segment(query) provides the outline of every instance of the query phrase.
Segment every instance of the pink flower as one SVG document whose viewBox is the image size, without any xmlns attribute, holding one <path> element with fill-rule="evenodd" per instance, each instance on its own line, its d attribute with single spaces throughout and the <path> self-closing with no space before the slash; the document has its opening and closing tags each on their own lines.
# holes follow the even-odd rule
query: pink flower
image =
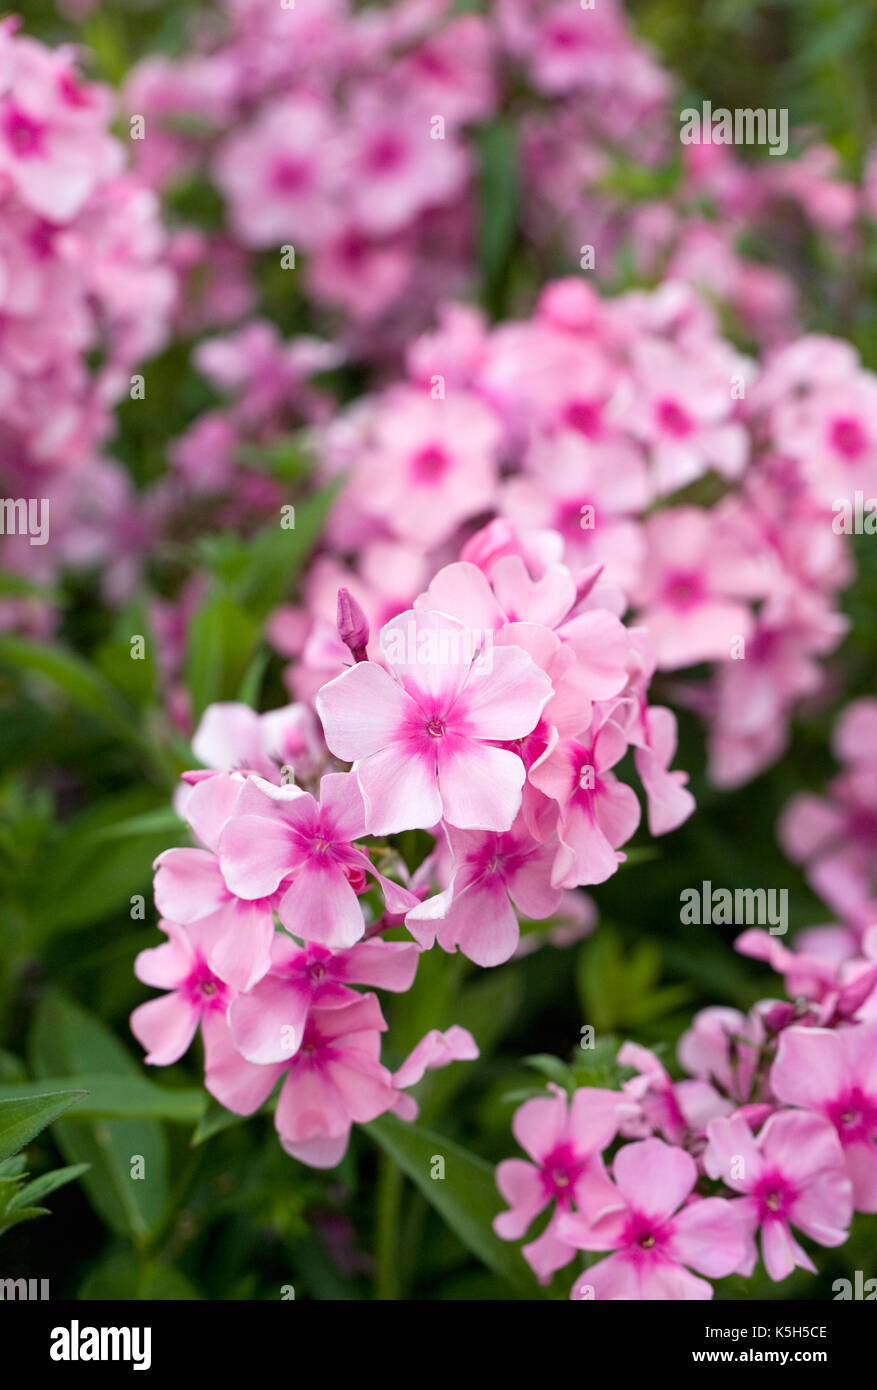
<svg viewBox="0 0 877 1390">
<path fill-rule="evenodd" d="M 560 843 L 552 875 L 553 885 L 568 887 L 602 882 L 615 873 L 624 856 L 618 853 L 618 847 L 627 841 L 635 831 L 640 819 L 639 803 L 633 790 L 615 778 L 609 770 L 625 755 L 628 744 L 620 728 L 609 718 L 579 739 L 563 739 L 534 764 L 529 773 L 531 783 L 559 805 L 558 838 Z"/>
<path fill-rule="evenodd" d="M 656 484 L 660 493 L 672 492 L 691 483 L 712 465 L 728 479 L 741 475 L 747 461 L 749 441 L 743 425 L 731 419 L 735 404 L 731 392 L 731 380 L 735 370 L 745 380 L 744 359 L 738 359 L 716 339 L 691 361 L 667 344 L 646 338 L 634 348 L 634 375 L 616 405 L 632 432 L 650 447 Z"/>
<path fill-rule="evenodd" d="M 559 906 L 562 891 L 550 886 L 550 873 L 557 845 L 537 843 L 527 832 L 520 819 L 505 833 L 466 831 L 449 826 L 446 830 L 455 865 L 449 888 L 408 912 L 405 925 L 425 949 L 432 946 L 437 938 L 442 949 L 453 952 L 457 947 L 479 966 L 502 964 L 514 954 L 520 934 L 516 909 L 525 916 L 537 920 L 551 916 Z"/>
<path fill-rule="evenodd" d="M 640 610 L 639 616 L 656 651 L 659 668 L 672 669 L 702 661 L 730 658 L 732 638 L 747 638 L 753 627 L 752 612 L 739 598 L 752 592 L 751 578 L 740 554 L 717 542 L 710 513 L 691 507 L 680 507 L 657 514 L 644 525 L 647 547 L 643 580 L 634 595 Z"/>
<path fill-rule="evenodd" d="M 634 1067 L 638 1075 L 623 1083 L 622 1090 L 631 1103 L 631 1112 L 622 1126 L 623 1133 L 630 1138 L 643 1138 L 655 1131 L 672 1143 L 681 1144 L 692 1135 L 701 1135 L 709 1121 L 730 1111 L 732 1106 L 705 1079 L 685 1079 L 674 1082 L 655 1054 L 648 1049 L 627 1041 L 619 1050 L 617 1058 L 620 1065 Z"/>
<path fill-rule="evenodd" d="M 861 1024 L 833 1031 L 821 1028 L 788 1028 L 781 1034 L 777 1054 L 770 1073 L 771 1086 L 780 1102 L 816 1112 L 829 1120 L 837 1132 L 852 1185 L 856 1211 L 877 1212 L 877 1024 Z"/>
<path fill-rule="evenodd" d="M 677 741 L 677 721 L 672 711 L 660 706 L 652 706 L 644 711 L 644 740 L 635 747 L 635 763 L 648 799 L 648 822 L 651 835 L 660 835 L 676 828 L 690 816 L 695 808 L 694 798 L 687 788 L 688 774 L 682 771 L 669 771 L 669 765 L 676 753 Z"/>
<path fill-rule="evenodd" d="M 380 1033 L 387 1029 L 375 994 L 368 994 L 333 1007 L 313 1009 L 308 1015 L 300 1046 L 289 1062 L 261 1065 L 246 1061 L 236 1049 L 229 1031 L 209 1058 L 204 1079 L 208 1090 L 226 1107 L 239 1114 L 252 1114 L 264 1103 L 277 1081 L 283 1077 L 274 1121 L 284 1149 L 303 1162 L 319 1168 L 336 1166 L 346 1150 L 353 1122 L 365 1123 L 392 1108 L 398 1098 L 389 1072 L 380 1062 Z"/>
<path fill-rule="evenodd" d="M 791 1234 L 792 1225 L 820 1244 L 834 1247 L 844 1242 L 852 1215 L 852 1189 L 844 1167 L 843 1153 L 833 1127 L 820 1117 L 798 1111 L 785 1111 L 771 1115 L 755 1139 L 745 1119 L 738 1115 L 714 1120 L 707 1126 L 708 1144 L 703 1160 L 708 1175 L 745 1196 L 735 1207 L 742 1214 L 748 1236 L 748 1248 L 739 1272 L 750 1276 L 756 1264 L 755 1232 L 760 1229 L 762 1251 L 768 1275 L 775 1281 L 785 1279 L 797 1266 L 816 1273 L 813 1263 Z"/>
<path fill-rule="evenodd" d="M 426 208 L 449 202 L 461 193 L 470 167 L 467 153 L 450 131 L 446 139 L 432 138 L 430 116 L 422 109 L 393 109 L 379 89 L 374 88 L 354 105 L 346 138 L 345 171 L 346 176 L 345 199 L 355 223 L 369 234 L 382 236 L 401 230 Z"/>
<path fill-rule="evenodd" d="M 553 1273 L 571 1260 L 573 1252 L 569 1244 L 557 1235 L 561 1216 L 575 1205 L 610 1199 L 613 1191 L 600 1163 L 600 1155 L 614 1137 L 625 1107 L 622 1097 L 612 1092 L 595 1088 L 579 1088 L 570 1099 L 559 1087 L 551 1085 L 551 1098 L 536 1097 L 519 1107 L 513 1119 L 513 1131 L 518 1142 L 534 1162 L 511 1158 L 500 1163 L 495 1174 L 498 1187 L 511 1209 L 498 1215 L 493 1222 L 497 1235 L 506 1240 L 516 1240 L 523 1236 L 538 1214 L 554 1201 L 555 1205 L 550 1222 L 539 1237 L 522 1248 L 524 1254 L 542 1283 L 549 1282 Z"/>
<path fill-rule="evenodd" d="M 501 426 L 495 416 L 471 393 L 458 392 L 446 399 L 433 399 L 421 389 L 397 388 L 383 397 L 371 422 L 364 454 L 357 464 L 349 491 L 357 506 L 402 538 L 429 547 L 448 537 L 462 520 L 491 506 L 495 494 Z"/>
<path fill-rule="evenodd" d="M 285 98 L 263 107 L 250 127 L 234 133 L 220 149 L 215 162 L 216 179 L 231 204 L 233 220 L 238 235 L 246 244 L 257 247 L 285 244 L 304 247 L 319 244 L 338 224 L 339 212 L 334 203 L 337 159 L 335 131 L 327 109 L 318 101 L 303 95 Z"/>
<path fill-rule="evenodd" d="M 430 1030 L 417 1044 L 398 1070 L 393 1075 L 393 1082 L 400 1092 L 393 1112 L 405 1120 L 416 1119 L 418 1112 L 417 1103 L 411 1096 L 400 1094 L 402 1090 L 418 1083 L 428 1070 L 440 1069 L 458 1060 L 476 1060 L 479 1055 L 477 1044 L 469 1031 L 455 1024 L 443 1032 L 436 1029 Z"/>
<path fill-rule="evenodd" d="M 760 1050 L 765 1038 L 765 1028 L 758 1010 L 754 1010 L 748 1017 L 735 1009 L 713 1005 L 700 1011 L 679 1041 L 677 1055 L 680 1063 L 690 1075 L 714 1083 L 721 1091 L 739 1104 L 763 1098 L 761 1094 L 751 1095 L 760 1056 Z"/>
<path fill-rule="evenodd" d="M 242 790 L 233 815 L 222 831 L 219 848 L 221 870 L 230 890 L 242 899 L 262 900 L 283 890 L 276 908 L 282 922 L 297 935 L 330 947 L 349 947 L 361 938 L 366 927 L 357 895 L 367 887 L 367 875 L 378 880 L 390 909 L 400 913 L 417 904 L 414 896 L 377 872 L 366 854 L 352 843 L 366 833 L 362 795 L 355 777 L 350 774 L 329 774 L 321 779 L 319 804 L 310 794 L 291 786 L 277 787 L 260 778 L 249 778 Z"/>
<path fill-rule="evenodd" d="M 445 1034 L 433 1033 L 423 1039 L 394 1077 L 380 1062 L 380 1034 L 387 1028 L 375 995 L 369 994 L 345 1002 L 335 997 L 328 1007 L 312 1007 L 308 1014 L 300 1044 L 291 1059 L 265 1065 L 249 1061 L 236 1050 L 230 1029 L 226 1029 L 210 1052 L 205 1077 L 206 1087 L 221 1103 L 238 1114 L 251 1114 L 263 1104 L 279 1079 L 283 1078 L 274 1121 L 284 1149 L 304 1163 L 320 1168 L 334 1167 L 345 1154 L 353 1122 L 366 1123 L 391 1109 L 410 1119 L 416 1114 L 416 1105 L 398 1089 L 419 1079 L 427 1067 L 441 1067 L 457 1059 L 478 1056 L 474 1041 L 465 1029 L 451 1028 Z M 400 981 L 392 976 L 394 987 Z"/>
<path fill-rule="evenodd" d="M 474 663 L 473 636 L 457 621 L 438 613 L 411 610 L 384 626 L 380 641 L 392 674 L 372 662 L 358 663 L 322 688 L 316 702 L 331 752 L 353 764 L 365 802 L 368 833 L 387 834 L 409 828 L 430 828 L 443 819 L 460 828 L 504 831 L 510 828 L 520 804 L 525 768 L 517 754 L 494 744 L 524 738 L 534 727 L 551 693 L 551 682 L 523 651 L 511 646 L 490 651 L 490 668 Z"/>
<path fill-rule="evenodd" d="M 168 942 L 139 952 L 135 962 L 135 975 L 144 983 L 168 991 L 163 996 L 140 1005 L 131 1015 L 130 1026 L 136 1038 L 147 1049 L 146 1064 L 168 1066 L 179 1060 L 187 1050 L 199 1026 L 205 1025 L 205 1044 L 209 1041 L 211 1021 L 223 1019 L 234 992 L 210 969 L 208 958 L 216 933 L 216 927 L 199 922 L 186 927 L 164 920 L 161 925 L 167 933 Z"/>
<path fill-rule="evenodd" d="M 211 850 L 175 848 L 162 852 L 155 862 L 154 890 L 156 905 L 162 915 L 185 926 L 199 926 L 216 929 L 208 948 L 210 966 L 221 979 L 236 989 L 247 990 L 266 973 L 270 962 L 270 948 L 274 933 L 274 912 L 282 895 L 274 892 L 257 899 L 243 900 L 231 892 L 223 878 L 218 857 Z"/>
<path fill-rule="evenodd" d="M 416 972 L 419 950 L 413 943 L 374 940 L 362 942 L 338 953 L 312 943 L 302 948 L 280 932 L 273 937 L 270 971 L 246 993 L 235 997 L 227 1014 L 235 1047 L 248 1061 L 265 1064 L 286 1061 L 299 1050 L 310 1010 L 340 1006 L 360 997 L 348 986 L 358 983 L 402 993 L 411 987 Z"/>
<path fill-rule="evenodd" d="M 697 1167 L 690 1155 L 653 1137 L 621 1148 L 613 1163 L 614 1192 L 586 1212 L 567 1215 L 559 1220 L 559 1238 L 580 1249 L 616 1252 L 585 1271 L 573 1287 L 571 1298 L 583 1297 L 588 1286 L 597 1300 L 710 1300 L 714 1294 L 710 1284 L 690 1273 L 691 1269 L 712 1278 L 727 1276 L 739 1267 L 744 1255 L 744 1228 L 734 1204 L 720 1198 L 689 1199 L 697 1179 Z"/>
<path fill-rule="evenodd" d="M 877 966 L 862 959 L 839 961 L 830 956 L 799 950 L 791 950 L 775 937 L 762 930 L 753 928 L 742 933 L 734 943 L 735 949 L 745 955 L 768 962 L 773 970 L 785 977 L 786 991 L 791 998 L 812 1000 L 816 1006 L 813 1011 L 815 1021 L 825 1027 L 854 1018 L 877 986 Z"/>
</svg>

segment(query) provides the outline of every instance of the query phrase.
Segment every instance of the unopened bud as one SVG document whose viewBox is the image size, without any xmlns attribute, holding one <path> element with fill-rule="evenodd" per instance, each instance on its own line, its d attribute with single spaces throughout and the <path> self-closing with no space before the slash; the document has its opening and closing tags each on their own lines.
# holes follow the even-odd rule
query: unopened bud
<svg viewBox="0 0 877 1390">
<path fill-rule="evenodd" d="M 350 650 L 356 662 L 368 660 L 366 649 L 369 639 L 369 624 L 363 609 L 345 586 L 338 589 L 337 604 L 337 626 L 341 639 Z"/>
</svg>

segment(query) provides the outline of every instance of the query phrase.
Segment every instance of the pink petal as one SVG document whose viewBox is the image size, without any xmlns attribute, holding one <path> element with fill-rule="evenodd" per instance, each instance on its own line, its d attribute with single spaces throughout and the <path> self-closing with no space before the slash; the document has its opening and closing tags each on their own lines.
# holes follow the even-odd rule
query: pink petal
<svg viewBox="0 0 877 1390">
<path fill-rule="evenodd" d="M 516 753 L 474 742 L 453 748 L 449 740 L 438 740 L 439 780 L 443 816 L 453 826 L 490 831 L 504 831 L 510 828 L 520 807 L 525 774 L 524 764 Z"/>
<path fill-rule="evenodd" d="M 283 924 L 297 936 L 335 948 L 345 948 L 353 945 L 364 936 L 365 922 L 359 900 L 340 865 L 330 860 L 314 857 L 301 867 L 280 902 L 277 912 Z"/>
<path fill-rule="evenodd" d="M 681 1209 L 673 1220 L 671 1241 L 667 1249 L 675 1259 L 710 1277 L 724 1277 L 737 1269 L 745 1254 L 746 1246 L 744 1222 L 735 1202 L 719 1198 L 707 1198 L 694 1201 Z"/>
<path fill-rule="evenodd" d="M 413 703 L 387 671 L 373 662 L 359 662 L 322 687 L 316 698 L 316 707 L 324 728 L 327 745 L 338 758 L 350 762 L 371 756 L 396 741 L 399 729 L 412 712 Z"/>
<path fill-rule="evenodd" d="M 693 1159 L 682 1150 L 673 1147 L 658 1139 L 652 1138 L 626 1145 L 618 1152 L 613 1165 L 614 1179 L 621 1193 L 635 1210 L 652 1219 L 666 1219 L 681 1205 L 693 1187 L 698 1174 Z"/>
<path fill-rule="evenodd" d="M 792 1027 L 781 1032 L 776 1058 L 772 1066 L 770 1076 L 772 1089 L 778 1098 L 785 1103 L 818 1110 L 837 1097 L 843 1084 L 845 1071 L 842 1047 L 837 1034 L 825 1029 Z"/>
<path fill-rule="evenodd" d="M 357 765 L 356 772 L 365 801 L 368 831 L 375 835 L 385 835 L 416 828 L 431 829 L 442 817 L 442 803 L 433 762 L 419 755 L 412 756 L 397 745 L 373 755 Z"/>
<path fill-rule="evenodd" d="M 134 1010 L 130 1019 L 130 1026 L 134 1035 L 147 1050 L 146 1064 L 164 1066 L 173 1064 L 184 1055 L 192 1041 L 199 1023 L 199 1011 L 178 992 L 173 992 L 159 998 L 148 1001 Z"/>
<path fill-rule="evenodd" d="M 230 1005 L 228 1019 L 233 1041 L 237 1049 L 248 1061 L 264 1064 L 286 1061 L 297 1052 L 301 1044 L 311 996 L 310 991 L 304 983 L 266 975 L 249 993 L 238 996 Z"/>
</svg>

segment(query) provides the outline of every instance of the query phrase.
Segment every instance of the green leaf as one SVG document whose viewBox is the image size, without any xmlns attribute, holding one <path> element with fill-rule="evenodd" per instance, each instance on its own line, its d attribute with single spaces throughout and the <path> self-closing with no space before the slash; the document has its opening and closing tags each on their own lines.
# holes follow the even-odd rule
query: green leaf
<svg viewBox="0 0 877 1390">
<path fill-rule="evenodd" d="M 117 795 L 104 795 L 94 807 L 65 824 L 60 834 L 51 841 L 34 874 L 30 912 L 37 929 L 47 935 L 70 928 L 89 926 L 117 910 L 130 922 L 130 896 L 149 887 L 154 859 L 163 850 L 186 839 L 184 826 L 167 806 L 164 797 L 156 805 L 157 791 L 147 787 L 134 787 Z"/>
<path fill-rule="evenodd" d="M 516 1245 L 502 1241 L 493 1232 L 491 1222 L 504 1205 L 496 1187 L 493 1166 L 444 1136 L 414 1124 L 407 1124 L 390 1115 L 385 1115 L 365 1126 L 379 1146 L 411 1179 L 465 1246 L 479 1259 L 518 1292 L 531 1298 L 540 1298 L 544 1295 Z M 430 1174 L 436 1156 L 445 1158 L 445 1177 L 433 1179 Z"/>
<path fill-rule="evenodd" d="M 78 1164 L 50 1171 L 21 1188 L 8 1204 L 7 1211 L 14 1210 L 22 1206 L 25 1201 L 31 1202 L 40 1200 L 61 1187 L 83 1175 L 88 1169 L 88 1164 Z"/>
<path fill-rule="evenodd" d="M 78 708 L 100 720 L 108 727 L 128 739 L 138 737 L 132 711 L 104 677 L 79 656 L 57 645 L 40 644 L 10 635 L 0 636 L 0 662 L 31 675 L 43 678 L 69 698 Z"/>
<path fill-rule="evenodd" d="M 71 1119 L 71 1124 L 102 1119 L 162 1119 L 177 1123 L 190 1124 L 200 1119 L 206 1107 L 205 1093 L 199 1089 L 173 1089 L 160 1086 L 145 1078 L 134 1075 L 124 1077 L 107 1073 L 78 1073 L 70 1078 L 55 1078 L 37 1082 L 0 1085 L 0 1099 L 26 1097 L 49 1085 L 61 1085 L 68 1079 L 88 1093 Z"/>
<path fill-rule="evenodd" d="M 114 688 L 122 692 L 135 708 L 144 708 L 156 700 L 157 663 L 155 658 L 156 640 L 150 627 L 144 599 L 139 597 L 117 619 L 112 636 L 100 646 L 96 654 L 97 667 Z M 143 655 L 134 657 L 133 637 L 143 638 Z"/>
<path fill-rule="evenodd" d="M 66 1091 L 44 1092 L 39 1094 L 0 1101 L 0 1160 L 16 1153 L 27 1144 L 43 1129 L 55 1120 L 85 1094 L 81 1089 L 71 1089 Z"/>
<path fill-rule="evenodd" d="M 246 1117 L 234 1113 L 227 1110 L 211 1097 L 208 1097 L 204 1112 L 199 1119 L 190 1141 L 190 1147 L 194 1148 L 199 1146 L 218 1133 L 243 1122 Z"/>
<path fill-rule="evenodd" d="M 260 637 L 261 623 L 232 599 L 222 594 L 214 594 L 203 604 L 190 625 L 186 661 L 186 681 L 191 696 L 194 718 L 199 719 L 208 705 L 215 702 L 234 699 L 251 661 Z"/>
<path fill-rule="evenodd" d="M 111 1250 L 88 1274 L 78 1290 L 78 1300 L 171 1301 L 191 1301 L 199 1299 L 199 1294 L 181 1272 L 170 1266 L 128 1250 Z"/>
<path fill-rule="evenodd" d="M 91 1165 L 81 1181 L 94 1209 L 110 1229 L 143 1245 L 159 1226 L 168 1203 L 167 1151 L 163 1130 L 157 1120 L 118 1120 L 83 1122 L 61 1121 L 54 1126 L 54 1138 L 68 1163 Z M 32 1068 L 38 1076 L 94 1073 L 130 1079 L 133 1085 L 143 1080 L 140 1068 L 115 1036 L 99 1020 L 60 994 L 47 995 L 36 1010 L 30 1041 Z M 142 1167 L 143 1178 L 131 1176 Z M 135 1168 L 134 1159 L 143 1160 Z"/>
<path fill-rule="evenodd" d="M 557 1058 L 548 1054 L 536 1054 L 524 1058 L 525 1064 L 531 1067 L 549 1080 L 557 1084 L 567 1091 L 575 1089 L 575 1083 L 569 1068 Z"/>
<path fill-rule="evenodd" d="M 49 602 L 57 602 L 58 594 L 50 588 L 35 582 L 25 577 L 0 569 L 0 597 L 33 597 Z"/>
<path fill-rule="evenodd" d="M 501 312 L 501 292 L 511 254 L 517 222 L 518 186 L 518 156 L 516 128 L 511 120 L 501 119 L 485 125 L 480 132 L 480 214 L 479 259 L 485 299 L 494 314 Z"/>
</svg>

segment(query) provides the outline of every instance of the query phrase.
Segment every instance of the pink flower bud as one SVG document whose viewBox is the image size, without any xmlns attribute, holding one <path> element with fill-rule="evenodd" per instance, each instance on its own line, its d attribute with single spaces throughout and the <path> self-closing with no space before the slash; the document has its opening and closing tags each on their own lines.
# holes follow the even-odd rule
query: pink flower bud
<svg viewBox="0 0 877 1390">
<path fill-rule="evenodd" d="M 341 639 L 350 650 L 357 663 L 368 659 L 366 650 L 369 638 L 369 623 L 362 608 L 346 587 L 340 587 L 338 591 L 337 604 L 337 626 Z"/>
</svg>

